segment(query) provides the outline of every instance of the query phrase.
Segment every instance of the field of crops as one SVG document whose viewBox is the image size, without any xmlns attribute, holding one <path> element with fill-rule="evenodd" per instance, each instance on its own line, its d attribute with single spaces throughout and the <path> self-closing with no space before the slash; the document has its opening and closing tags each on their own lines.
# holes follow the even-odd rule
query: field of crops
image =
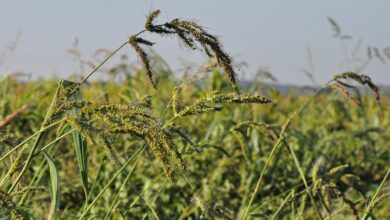
<svg viewBox="0 0 390 220">
<path fill-rule="evenodd" d="M 76 78 L 72 81 L 43 79 L 30 81 L 16 75 L 3 76 L 0 80 L 0 189 L 1 219 L 278 219 L 389 219 L 390 124 L 390 97 L 383 94 L 369 77 L 351 72 L 336 74 L 326 85 L 309 88 L 294 88 L 289 91 L 280 91 L 276 85 L 265 83 L 260 77 L 254 82 L 239 87 L 229 55 L 220 48 L 219 41 L 195 23 L 175 19 L 159 26 L 152 22 L 159 13 L 155 12 L 148 17 L 144 31 L 132 36 L 121 47 L 132 46 L 140 57 L 141 65 L 133 65 L 125 59 L 119 64 L 99 72 L 93 71 L 82 80 Z M 145 31 L 178 36 L 188 47 L 201 48 L 210 59 L 205 65 L 186 69 L 179 79 L 161 58 L 149 55 L 143 48 L 154 44 L 140 36 Z M 105 76 L 108 80 L 91 80 L 94 75 Z M 97 69 L 99 65 L 89 64 L 90 69 Z"/>
</svg>

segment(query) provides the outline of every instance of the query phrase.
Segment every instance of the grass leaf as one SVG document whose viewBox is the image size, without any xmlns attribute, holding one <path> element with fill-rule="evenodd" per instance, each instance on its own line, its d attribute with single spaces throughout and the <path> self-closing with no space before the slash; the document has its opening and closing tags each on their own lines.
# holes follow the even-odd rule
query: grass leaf
<svg viewBox="0 0 390 220">
<path fill-rule="evenodd" d="M 48 219 L 56 219 L 58 218 L 58 214 L 60 199 L 60 187 L 59 182 L 57 169 L 54 162 L 51 157 L 44 152 L 43 153 L 48 163 L 50 172 L 50 182 L 51 186 L 52 200 L 49 213 Z"/>
</svg>

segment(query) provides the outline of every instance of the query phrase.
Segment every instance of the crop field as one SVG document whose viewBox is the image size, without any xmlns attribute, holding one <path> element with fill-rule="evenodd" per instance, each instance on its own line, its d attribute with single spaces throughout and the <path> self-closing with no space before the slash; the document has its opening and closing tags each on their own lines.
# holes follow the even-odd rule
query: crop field
<svg viewBox="0 0 390 220">
<path fill-rule="evenodd" d="M 0 219 L 390 219 L 390 176 L 390 97 L 366 75 L 354 72 L 335 73 L 327 84 L 305 88 L 293 88 L 282 92 L 277 85 L 268 82 L 264 77 L 273 78 L 268 72 L 251 83 L 239 83 L 233 60 L 217 38 L 194 21 L 175 19 L 162 23 L 154 21 L 159 14 L 158 10 L 149 14 L 142 29 L 130 37 L 114 51 L 100 51 L 107 56 L 99 63 L 82 63 L 83 69 L 91 71 L 67 80 L 44 79 L 40 80 L 25 80 L 20 74 L 3 75 L 0 79 Z M 187 67 L 179 78 L 163 59 L 149 50 L 155 44 L 147 39 L 147 31 L 156 35 L 177 37 L 184 46 L 208 57 L 210 61 L 203 65 Z M 139 58 L 139 63 L 133 64 L 123 55 L 119 64 L 112 66 L 105 62 L 120 54 L 123 47 L 130 47 Z"/>
</svg>

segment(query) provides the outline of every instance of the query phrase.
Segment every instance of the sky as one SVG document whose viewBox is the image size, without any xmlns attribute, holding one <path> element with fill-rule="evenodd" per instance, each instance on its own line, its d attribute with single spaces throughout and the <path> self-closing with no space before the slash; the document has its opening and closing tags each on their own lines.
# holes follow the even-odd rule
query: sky
<svg viewBox="0 0 390 220">
<path fill-rule="evenodd" d="M 226 51 L 232 55 L 237 63 L 245 61 L 249 66 L 240 68 L 238 75 L 241 80 L 252 79 L 259 68 L 267 68 L 282 83 L 302 85 L 312 83 L 302 70 L 310 70 L 318 84 L 328 81 L 334 74 L 355 69 L 359 62 L 345 62 L 345 49 L 351 54 L 360 40 L 361 44 L 356 57 L 363 61 L 367 56 L 367 46 L 376 47 L 381 53 L 384 48 L 390 47 L 390 28 L 388 24 L 390 20 L 390 1 L 386 0 L 367 1 L 363 0 L 329 0 L 325 1 L 303 0 L 272 0 L 267 1 L 259 0 L 200 0 L 196 1 L 174 0 L 159 1 L 155 0 L 129 1 L 85 0 L 81 1 L 69 0 L 38 0 L 34 1 L 0 0 L 0 76 L 14 72 L 30 73 L 34 76 L 56 76 L 65 78 L 78 69 L 73 59 L 67 51 L 78 37 L 80 51 L 84 58 L 91 58 L 94 52 L 100 48 L 115 49 L 130 35 L 141 30 L 147 14 L 154 9 L 161 9 L 161 14 L 158 21 L 163 22 L 177 17 L 197 21 L 204 25 L 212 33 L 218 35 Z M 177 73 L 186 64 L 200 64 L 206 60 L 205 56 L 187 49 L 179 44 L 176 38 L 162 38 L 146 35 L 144 36 L 158 43 L 152 48 L 164 58 Z M 382 84 L 390 84 L 390 59 L 384 64 L 378 59 L 373 59 L 361 73 L 369 75 L 373 80 Z M 343 34 L 352 36 L 352 39 L 344 40 L 344 48 L 340 41 L 333 36 L 334 32 L 327 18 L 332 17 L 340 26 Z M 137 58 L 130 48 L 126 48 L 121 52 L 128 54 L 131 61 L 137 62 Z"/>
</svg>

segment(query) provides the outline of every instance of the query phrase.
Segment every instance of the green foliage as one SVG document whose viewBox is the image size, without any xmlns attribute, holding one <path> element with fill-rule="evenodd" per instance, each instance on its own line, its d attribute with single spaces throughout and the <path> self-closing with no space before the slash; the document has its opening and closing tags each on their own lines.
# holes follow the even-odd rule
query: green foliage
<svg viewBox="0 0 390 220">
<path fill-rule="evenodd" d="M 158 93 L 151 88 L 145 90 L 138 82 L 143 81 L 143 74 L 128 77 L 124 84 L 100 82 L 83 89 L 81 95 L 85 101 L 69 101 L 62 109 L 78 109 L 76 114 L 58 114 L 56 121 L 66 117 L 65 131 L 71 131 L 70 124 L 88 143 L 88 163 L 89 197 L 94 200 L 118 167 L 115 162 L 100 165 L 102 156 L 117 157 L 119 164 L 145 143 L 151 154 L 144 154 L 130 177 L 126 180 L 127 173 L 119 174 L 91 208 L 88 215 L 95 218 L 103 218 L 110 209 L 112 218 L 128 217 L 135 218 L 154 211 L 159 218 L 198 218 L 202 215 L 211 218 L 223 218 L 227 215 L 234 219 L 241 215 L 247 204 L 248 197 L 252 195 L 256 180 L 288 114 L 307 101 L 307 97 L 286 95 L 267 105 L 233 104 L 232 97 L 247 95 L 209 91 L 201 91 L 193 84 L 179 85 L 169 81 L 161 85 Z M 325 93 L 316 98 L 315 102 L 309 106 L 299 120 L 295 121 L 287 133 L 288 141 L 295 153 L 317 205 L 325 217 L 355 216 L 357 211 L 361 217 L 365 209 L 365 202 L 383 179 L 389 159 L 389 122 L 388 97 L 382 97 L 382 111 L 377 107 L 373 98 L 362 96 L 362 108 L 354 107 L 332 93 Z M 253 202 L 249 216 L 272 216 L 277 212 L 276 218 L 289 218 L 293 215 L 305 218 L 314 215 L 313 208 L 300 180 L 299 175 L 288 152 L 281 148 L 265 173 L 264 182 Z M 76 218 L 79 210 L 83 210 L 85 196 L 73 140 L 70 136 L 65 136 L 47 148 L 56 162 L 61 187 L 60 218 Z M 12 100 L 22 99 L 26 102 L 41 103 L 8 126 L 14 131 L 7 138 L 16 144 L 33 133 L 39 126 L 51 98 L 50 93 L 55 87 L 54 82 L 38 82 L 28 84 L 27 91 L 36 91 L 34 96 L 24 97 L 31 92 L 21 93 L 24 86 L 15 81 L 11 81 L 7 99 Z M 49 176 L 38 165 L 42 158 L 38 156 L 32 160 L 32 171 L 25 174 L 21 183 L 35 179 L 33 186 L 45 186 L 46 190 L 38 194 L 31 190 L 23 206 L 30 207 L 30 215 L 37 217 L 47 215 L 41 211 L 50 206 L 50 189 L 47 184 Z M 181 170 L 175 158 L 175 150 L 170 150 L 165 144 L 174 144 L 187 170 L 186 175 L 191 186 L 179 175 L 174 183 L 167 182 L 161 176 L 160 165 L 165 170 L 158 153 L 164 152 L 172 173 L 176 172 L 173 163 Z M 379 193 L 372 209 L 377 218 L 386 218 L 386 191 Z M 218 107 L 221 111 L 187 115 L 181 113 L 191 106 Z M 52 128 L 46 134 L 41 146 L 47 145 L 62 134 Z M 9 164 L 24 160 L 25 156 L 18 156 L 20 151 L 16 151 L 4 159 Z M 106 91 L 111 104 L 103 102 L 94 97 L 102 91 Z M 20 200 L 24 186 L 23 184 L 10 195 L 16 201 Z M 144 91 L 144 95 L 132 93 L 127 86 L 131 82 L 133 90 Z M 173 107 L 173 93 L 177 93 L 175 114 Z M 104 145 L 102 138 L 107 138 L 111 152 Z M 141 98 L 145 95 L 152 98 L 146 104 Z M 0 144 L 5 153 L 11 146 Z M 233 133 L 241 135 L 241 144 L 236 137 Z M 160 148 L 149 146 L 153 143 L 160 144 Z M 161 142 L 151 138 L 162 136 Z M 10 182 L 6 181 L 3 189 L 9 187 Z M 176 86 L 181 88 L 179 92 L 173 92 Z M 11 168 L 2 165 L 4 172 Z M 113 201 L 117 201 L 114 208 L 110 208 Z M 125 179 L 129 184 L 121 186 Z M 15 170 L 13 177 L 21 171 Z M 19 107 L 15 104 L 10 111 Z M 162 138 L 169 139 L 164 143 Z"/>
<path fill-rule="evenodd" d="M 158 25 L 154 24 L 160 11 L 155 11 L 148 16 L 144 30 L 132 36 L 79 83 L 62 80 L 57 84 L 50 80 L 23 82 L 10 76 L 0 81 L 3 93 L 0 97 L 0 122 L 26 105 L 25 110 L 13 117 L 0 131 L 1 166 L 0 173 L 0 216 L 15 219 L 40 219 L 49 216 L 65 219 L 196 219 L 207 218 L 212 219 L 269 218 L 273 219 L 354 218 L 389 218 L 388 182 L 390 154 L 390 113 L 388 96 L 380 97 L 378 89 L 368 76 L 349 72 L 340 74 L 312 95 L 298 95 L 294 93 L 282 93 L 273 88 L 267 89 L 265 85 L 238 88 L 230 57 L 222 50 L 218 39 L 195 22 L 177 19 Z M 147 31 L 163 35 L 176 35 L 187 46 L 193 49 L 200 48 L 212 60 L 179 81 L 172 77 L 173 73 L 161 58 L 147 54 L 142 47 L 154 45 L 139 35 Z M 125 61 L 111 68 L 117 70 L 111 81 L 95 81 L 88 85 L 84 82 L 127 43 L 133 47 L 141 60 L 142 68 L 135 67 Z M 349 84 L 348 79 L 367 86 L 373 91 L 374 97 L 365 94 Z M 328 87 L 339 91 L 360 106 L 350 105 L 330 91 Z M 227 75 L 231 84 L 222 80 L 222 75 Z M 152 64 L 162 67 L 157 73 Z M 148 86 L 148 80 L 154 87 Z"/>
</svg>

